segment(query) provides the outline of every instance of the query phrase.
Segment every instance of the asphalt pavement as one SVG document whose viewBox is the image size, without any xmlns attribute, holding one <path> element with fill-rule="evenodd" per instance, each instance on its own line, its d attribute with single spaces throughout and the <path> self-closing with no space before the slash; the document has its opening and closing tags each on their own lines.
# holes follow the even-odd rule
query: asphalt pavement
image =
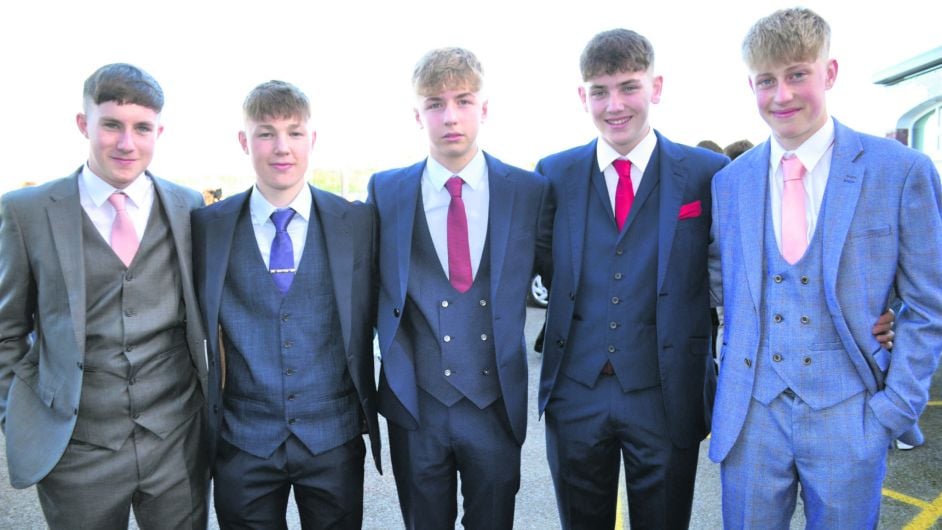
<svg viewBox="0 0 942 530">
<path fill-rule="evenodd" d="M 930 403 L 920 423 L 928 441 L 924 446 L 908 451 L 890 450 L 881 511 L 880 528 L 915 530 L 942 528 L 942 372 L 937 372 L 934 379 Z M 515 529 L 549 530 L 559 528 L 551 479 L 545 457 L 544 423 L 537 419 L 536 400 L 541 358 L 531 350 L 528 354 L 530 372 L 529 377 L 530 412 L 527 437 L 522 456 L 522 478 L 515 517 Z M 380 530 L 402 528 L 386 439 L 385 423 L 381 420 L 384 444 L 382 459 L 384 474 L 379 476 L 368 455 L 365 472 L 364 529 Z M 0 529 L 41 529 L 45 527 L 34 488 L 15 490 L 10 487 L 6 468 L 4 440 L 0 436 Z M 709 461 L 706 455 L 708 440 L 701 445 L 691 529 L 718 529 L 722 527 L 720 503 L 719 466 Z M 543 310 L 530 308 L 528 312 L 527 343 L 531 347 L 543 319 Z M 624 529 L 630 527 L 622 481 L 619 508 L 619 521 Z M 300 528 L 293 503 L 289 503 L 289 529 Z M 800 502 L 792 527 L 804 527 Z M 218 528 L 211 513 L 210 528 Z M 456 528 L 460 528 L 460 507 Z M 130 528 L 138 528 L 131 519 Z"/>
</svg>

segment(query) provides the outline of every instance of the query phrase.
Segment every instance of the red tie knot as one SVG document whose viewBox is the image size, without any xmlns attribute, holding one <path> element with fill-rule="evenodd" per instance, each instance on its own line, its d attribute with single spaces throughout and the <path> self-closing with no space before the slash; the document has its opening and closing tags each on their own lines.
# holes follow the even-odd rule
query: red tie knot
<svg viewBox="0 0 942 530">
<path fill-rule="evenodd" d="M 463 179 L 457 176 L 453 176 L 446 181 L 445 186 L 452 197 L 461 198 L 462 192 Z"/>
<path fill-rule="evenodd" d="M 630 178 L 630 173 L 631 165 L 630 161 L 622 159 L 617 159 L 612 162 L 612 164 L 620 178 Z"/>
</svg>

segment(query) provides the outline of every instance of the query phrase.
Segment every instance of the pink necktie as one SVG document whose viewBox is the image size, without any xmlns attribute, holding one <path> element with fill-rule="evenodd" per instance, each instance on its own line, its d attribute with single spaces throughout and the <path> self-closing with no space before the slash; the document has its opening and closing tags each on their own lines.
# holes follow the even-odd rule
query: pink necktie
<svg viewBox="0 0 942 530">
<path fill-rule="evenodd" d="M 125 204 L 127 197 L 123 192 L 116 192 L 111 195 L 108 200 L 117 212 L 113 222 L 110 237 L 110 244 L 113 250 L 126 266 L 130 265 L 139 247 L 139 241 L 133 223 L 126 209 Z"/>
<path fill-rule="evenodd" d="M 784 178 L 784 185 L 782 199 L 782 219 L 781 233 L 782 253 L 785 260 L 790 264 L 796 263 L 804 253 L 808 245 L 807 234 L 807 225 L 805 201 L 805 191 L 802 181 L 806 171 L 799 159 L 793 156 L 787 156 L 782 159 Z"/>
<path fill-rule="evenodd" d="M 462 186 L 464 182 L 459 176 L 453 176 L 444 184 L 451 196 L 447 217 L 447 236 L 449 275 L 450 282 L 457 291 L 464 293 L 471 287 L 473 281 L 470 255 L 467 218 L 464 203 L 461 196 Z"/>
<path fill-rule="evenodd" d="M 618 159 L 611 162 L 619 177 L 615 194 L 615 218 L 619 231 L 621 231 L 629 214 L 634 198 L 633 185 L 630 176 L 631 164 L 629 160 Z"/>
</svg>

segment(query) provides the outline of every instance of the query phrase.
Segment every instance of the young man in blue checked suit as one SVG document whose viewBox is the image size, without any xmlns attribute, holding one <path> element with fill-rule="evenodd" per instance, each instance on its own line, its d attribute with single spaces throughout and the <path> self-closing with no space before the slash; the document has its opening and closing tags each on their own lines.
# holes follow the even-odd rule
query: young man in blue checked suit
<svg viewBox="0 0 942 530">
<path fill-rule="evenodd" d="M 253 88 L 244 103 L 245 129 L 239 133 L 240 145 L 252 159 L 257 183 L 250 189 L 192 214 L 195 282 L 209 338 L 209 390 L 207 402 L 216 512 L 221 528 L 286 528 L 285 510 L 292 488 L 303 528 L 359 529 L 362 523 L 364 446 L 362 435 L 368 432 L 375 464 L 380 466 L 372 346 L 375 305 L 375 220 L 372 208 L 362 203 L 354 203 L 309 185 L 305 178 L 316 134 L 311 127 L 309 99 L 296 86 L 280 81 L 270 81 Z"/>
<path fill-rule="evenodd" d="M 828 115 L 825 96 L 836 80 L 839 64 L 829 56 L 830 27 L 818 14 L 806 9 L 784 9 L 759 20 L 744 38 L 743 53 L 759 112 L 771 129 L 771 139 L 742 155 L 714 177 L 713 189 L 713 238 L 711 264 L 720 275 L 726 323 L 709 457 L 721 463 L 725 528 L 787 529 L 800 489 L 808 528 L 876 528 L 889 443 L 897 436 L 906 441 L 928 399 L 927 389 L 942 347 L 942 192 L 938 174 L 929 158 L 894 141 L 857 133 Z M 871 336 L 870 325 L 895 293 L 905 304 L 896 321 L 893 351 L 889 352 Z"/>
</svg>

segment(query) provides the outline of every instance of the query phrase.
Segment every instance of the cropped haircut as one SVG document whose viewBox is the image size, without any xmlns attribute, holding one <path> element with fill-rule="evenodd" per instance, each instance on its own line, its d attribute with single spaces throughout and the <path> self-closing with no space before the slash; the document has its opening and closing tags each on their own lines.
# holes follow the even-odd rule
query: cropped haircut
<svg viewBox="0 0 942 530">
<path fill-rule="evenodd" d="M 280 119 L 299 118 L 305 121 L 311 117 L 311 108 L 307 96 L 297 87 L 287 82 L 276 80 L 271 80 L 258 85 L 249 93 L 244 101 L 243 108 L 245 118 L 255 121 L 263 121 L 269 119 Z"/>
<path fill-rule="evenodd" d="M 806 8 L 789 8 L 777 11 L 757 21 L 748 32 L 742 44 L 743 61 L 751 68 L 814 60 L 828 56 L 830 41 L 830 28 L 827 22 L 815 12 Z"/>
<path fill-rule="evenodd" d="M 634 31 L 625 29 L 614 29 L 597 34 L 588 43 L 580 56 L 580 67 L 583 81 L 602 75 L 611 75 L 622 72 L 634 72 L 647 71 L 654 63 L 654 51 L 653 47 L 648 39 Z"/>
<path fill-rule="evenodd" d="M 483 86 L 483 69 L 478 59 L 471 51 L 456 47 L 447 47 L 432 50 L 425 54 L 416 64 L 412 77 L 413 88 L 417 95 L 426 96 L 434 95 L 448 89 L 467 88 L 474 93 L 481 90 Z"/>
<path fill-rule="evenodd" d="M 728 145 L 723 149 L 723 153 L 731 160 L 735 160 L 739 156 L 755 146 L 753 143 L 747 139 L 741 139 L 743 140 L 736 141 Z"/>
<path fill-rule="evenodd" d="M 121 105 L 128 104 L 136 104 L 153 110 L 159 114 L 162 110 L 164 103 L 164 95 L 161 87 L 153 77 L 138 67 L 124 63 L 113 63 L 101 67 L 85 80 L 83 92 L 84 101 L 98 105 L 112 101 Z"/>
</svg>

